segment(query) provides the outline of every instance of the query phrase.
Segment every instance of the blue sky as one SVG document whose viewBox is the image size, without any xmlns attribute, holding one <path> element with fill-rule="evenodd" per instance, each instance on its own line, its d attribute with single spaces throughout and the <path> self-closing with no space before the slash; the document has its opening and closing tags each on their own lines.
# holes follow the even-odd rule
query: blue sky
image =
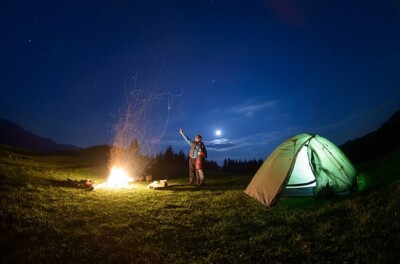
<svg viewBox="0 0 400 264">
<path fill-rule="evenodd" d="M 1 1 L 0 16 L 3 39 L 0 44 L 0 116 L 16 123 L 38 135 L 50 138 L 60 143 L 72 144 L 82 147 L 112 143 L 114 135 L 112 127 L 126 107 L 127 96 L 133 93 L 152 100 L 135 103 L 137 115 L 134 121 L 141 134 L 136 136 L 152 151 L 164 150 L 170 144 L 176 152 L 182 149 L 186 152 L 188 147 L 177 132 L 180 127 L 192 138 L 197 133 L 202 135 L 209 152 L 209 158 L 221 162 L 224 158 L 241 159 L 266 158 L 275 147 L 285 139 L 302 132 L 319 134 L 338 144 L 375 130 L 400 107 L 400 5 L 398 1 L 300 1 L 278 0 L 223 1 L 215 0 L 193 1 L 17 1 Z M 219 137 L 215 133 L 217 128 L 223 132 Z"/>
</svg>

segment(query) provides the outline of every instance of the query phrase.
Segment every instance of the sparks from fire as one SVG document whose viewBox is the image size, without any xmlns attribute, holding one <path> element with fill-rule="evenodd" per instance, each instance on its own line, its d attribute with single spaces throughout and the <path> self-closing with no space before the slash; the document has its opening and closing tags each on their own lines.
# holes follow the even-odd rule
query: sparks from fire
<svg viewBox="0 0 400 264">
<path fill-rule="evenodd" d="M 120 188 L 124 188 L 128 187 L 135 177 L 140 177 L 154 160 L 141 154 L 152 154 L 152 149 L 151 139 L 157 138 L 159 142 L 164 135 L 172 106 L 174 97 L 183 95 L 174 95 L 169 92 L 160 90 L 161 87 L 157 76 L 156 81 L 152 80 L 149 84 L 143 86 L 147 89 L 138 89 L 137 81 L 137 77 L 130 69 L 126 81 L 126 97 L 125 104 L 120 110 L 120 114 L 118 119 L 114 126 L 114 136 L 113 145 L 110 149 L 110 157 L 109 162 L 110 174 L 106 183 L 104 183 L 107 187 Z"/>
</svg>

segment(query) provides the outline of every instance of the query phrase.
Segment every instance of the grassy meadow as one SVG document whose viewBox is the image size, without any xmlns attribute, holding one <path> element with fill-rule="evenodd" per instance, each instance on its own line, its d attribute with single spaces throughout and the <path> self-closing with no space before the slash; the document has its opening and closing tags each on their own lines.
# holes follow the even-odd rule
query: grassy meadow
<svg viewBox="0 0 400 264">
<path fill-rule="evenodd" d="M 282 197 L 274 208 L 267 208 L 257 201 L 245 195 L 243 192 L 253 175 L 240 175 L 209 171 L 206 175 L 206 187 L 187 186 L 186 167 L 164 167 L 158 171 L 158 178 L 168 177 L 169 188 L 165 190 L 149 190 L 146 182 L 133 183 L 134 188 L 121 190 L 99 189 L 92 191 L 65 186 L 66 178 L 76 180 L 91 179 L 98 183 L 104 182 L 108 174 L 106 166 L 107 157 L 95 150 L 85 150 L 73 153 L 37 154 L 0 145 L 0 263 L 320 263 L 400 263 L 400 150 L 364 164 L 358 164 L 360 192 L 350 196 L 325 198 L 305 197 Z"/>
</svg>

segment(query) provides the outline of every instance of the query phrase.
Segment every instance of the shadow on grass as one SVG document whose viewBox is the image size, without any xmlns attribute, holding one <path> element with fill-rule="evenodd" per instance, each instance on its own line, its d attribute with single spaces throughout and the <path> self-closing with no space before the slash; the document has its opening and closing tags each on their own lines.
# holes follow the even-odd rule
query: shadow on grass
<svg viewBox="0 0 400 264">
<path fill-rule="evenodd" d="M 65 188 L 70 188 L 88 190 L 93 190 L 94 188 L 94 183 L 93 181 L 83 180 L 73 180 L 69 179 L 65 180 L 58 180 L 52 179 L 40 178 L 36 183 L 35 185 L 47 186 Z"/>
<path fill-rule="evenodd" d="M 27 187 L 31 186 L 44 187 L 67 187 L 74 188 L 74 187 L 71 183 L 67 181 L 57 180 L 39 177 L 29 177 L 22 175 L 16 175 L 11 178 L 12 177 L 5 176 L 1 174 L 0 175 L 0 183 L 4 188 L 4 186 L 15 187 Z"/>
<path fill-rule="evenodd" d="M 247 187 L 241 183 L 234 183 L 230 182 L 232 183 L 224 183 L 226 184 L 220 183 L 206 183 L 205 185 L 201 186 L 197 185 L 179 184 L 169 184 L 167 188 L 166 188 L 162 190 L 170 190 L 179 192 L 180 191 L 212 191 L 233 190 L 243 190 Z"/>
</svg>

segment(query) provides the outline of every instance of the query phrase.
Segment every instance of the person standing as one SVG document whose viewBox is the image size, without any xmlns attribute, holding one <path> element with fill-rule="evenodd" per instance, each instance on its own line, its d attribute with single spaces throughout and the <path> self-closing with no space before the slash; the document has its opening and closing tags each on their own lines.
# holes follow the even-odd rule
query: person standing
<svg viewBox="0 0 400 264">
<path fill-rule="evenodd" d="M 199 186 L 203 186 L 205 183 L 204 169 L 205 159 L 207 156 L 207 152 L 204 143 L 202 142 L 202 138 L 198 133 L 195 137 L 193 142 L 183 131 L 182 129 L 179 129 L 179 132 L 187 143 L 191 146 L 188 156 L 189 156 L 189 185 L 193 184 L 195 181 Z"/>
</svg>

